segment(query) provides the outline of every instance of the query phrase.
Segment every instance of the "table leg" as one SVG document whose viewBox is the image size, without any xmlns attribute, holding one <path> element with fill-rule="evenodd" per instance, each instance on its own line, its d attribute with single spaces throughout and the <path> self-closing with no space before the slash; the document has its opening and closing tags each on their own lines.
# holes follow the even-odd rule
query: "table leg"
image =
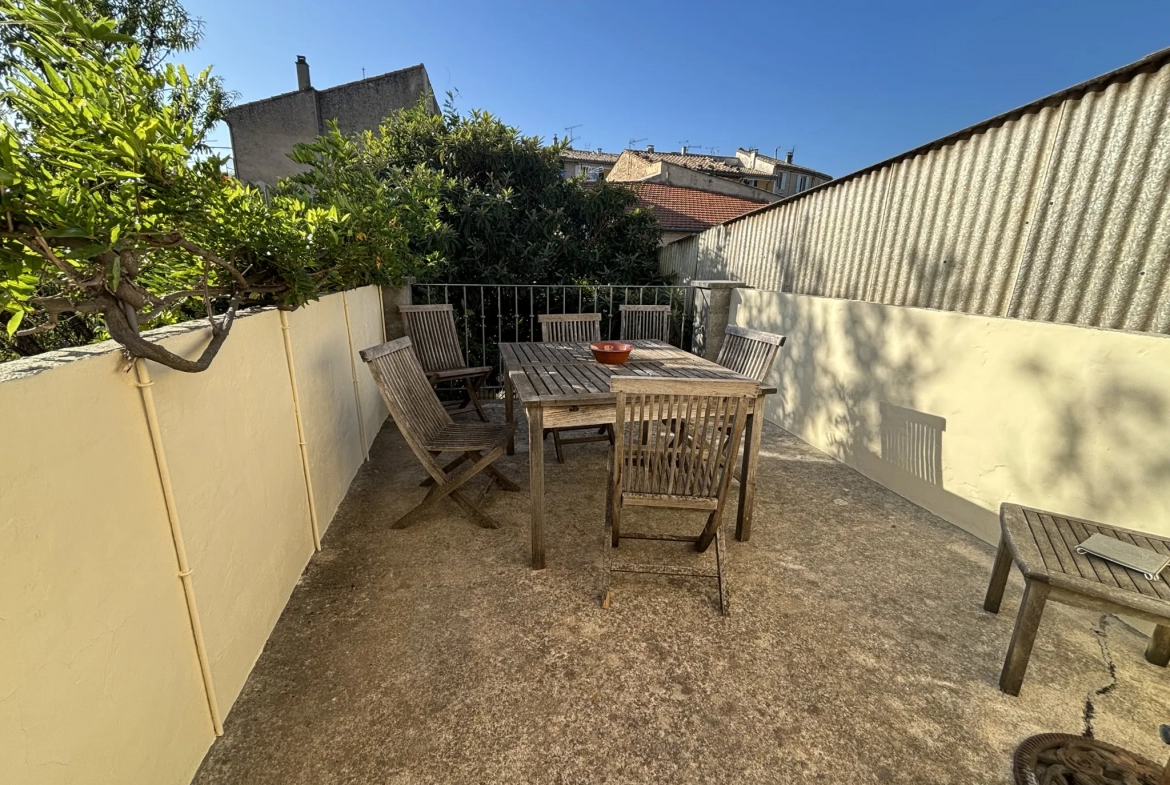
<svg viewBox="0 0 1170 785">
<path fill-rule="evenodd" d="M 510 375 L 505 367 L 504 372 L 505 402 L 505 407 L 506 423 L 510 425 L 514 424 L 514 393 Z M 508 438 L 506 448 L 506 454 L 510 456 L 515 454 L 514 431 Z"/>
<path fill-rule="evenodd" d="M 1028 579 L 1025 586 L 1025 590 L 1000 678 L 1000 690 L 1009 695 L 1018 696 L 1025 674 L 1032 649 L 1049 591 L 1049 585 L 1044 582 Z"/>
<path fill-rule="evenodd" d="M 760 444 L 764 419 L 764 411 L 765 395 L 757 397 L 753 411 L 748 417 L 745 428 L 736 533 L 736 539 L 747 542 L 750 538 L 756 486 L 756 477 Z"/>
<path fill-rule="evenodd" d="M 531 566 L 533 570 L 544 569 L 545 563 L 543 522 L 544 510 L 544 458 L 543 411 L 538 405 L 526 409 L 529 425 L 529 457 L 531 508 Z"/>
<path fill-rule="evenodd" d="M 1001 535 L 983 607 L 987 612 L 998 613 L 1013 561 L 1005 538 Z"/>
<path fill-rule="evenodd" d="M 1165 668 L 1170 662 L 1170 627 L 1159 624 L 1155 628 L 1145 653 L 1146 661 Z"/>
</svg>

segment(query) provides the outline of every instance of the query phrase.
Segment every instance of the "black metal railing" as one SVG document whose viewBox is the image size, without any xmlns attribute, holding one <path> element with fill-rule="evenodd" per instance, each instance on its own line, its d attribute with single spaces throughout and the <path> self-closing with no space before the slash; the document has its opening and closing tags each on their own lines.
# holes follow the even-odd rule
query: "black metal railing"
<svg viewBox="0 0 1170 785">
<path fill-rule="evenodd" d="M 694 311 L 694 289 L 689 286 L 560 286 L 468 284 L 412 284 L 411 299 L 414 304 L 449 303 L 453 305 L 457 329 L 469 366 L 491 366 L 496 369 L 485 388 L 490 395 L 502 389 L 501 367 L 498 347 L 500 343 L 540 341 L 540 331 L 537 315 L 549 313 L 601 313 L 601 337 L 607 341 L 620 338 L 620 305 L 671 305 L 671 343 L 687 350 L 691 348 Z"/>
</svg>

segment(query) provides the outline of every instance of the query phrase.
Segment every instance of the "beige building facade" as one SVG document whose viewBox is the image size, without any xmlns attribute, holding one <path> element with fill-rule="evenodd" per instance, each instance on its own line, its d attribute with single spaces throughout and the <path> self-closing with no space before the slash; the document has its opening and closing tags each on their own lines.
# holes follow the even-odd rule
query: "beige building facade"
<svg viewBox="0 0 1170 785">
<path fill-rule="evenodd" d="M 579 150 L 569 148 L 562 151 L 561 155 L 563 164 L 562 176 L 566 178 L 581 177 L 590 182 L 607 179 L 611 170 L 620 157 L 618 153 L 607 153 L 600 150 L 595 151 Z"/>
<path fill-rule="evenodd" d="M 772 202 L 809 190 L 832 179 L 829 175 L 792 164 L 790 153 L 785 161 L 761 155 L 755 150 L 738 149 L 736 156 L 718 156 L 689 153 L 685 147 L 679 153 L 658 153 L 651 147 L 644 150 L 624 150 L 607 178 L 616 182 L 654 182 L 709 191 L 737 197 Z"/>
<path fill-rule="evenodd" d="M 398 110 L 411 107 L 423 99 L 432 113 L 438 111 L 426 68 L 423 64 L 322 90 L 315 89 L 310 82 L 309 65 L 302 56 L 296 61 L 299 90 L 233 107 L 227 113 L 225 119 L 230 131 L 235 169 L 238 179 L 261 185 L 275 185 L 280 179 L 305 170 L 288 157 L 297 143 L 311 142 L 325 131 L 329 120 L 336 120 L 341 134 L 352 135 L 377 128 L 387 116 Z"/>
</svg>

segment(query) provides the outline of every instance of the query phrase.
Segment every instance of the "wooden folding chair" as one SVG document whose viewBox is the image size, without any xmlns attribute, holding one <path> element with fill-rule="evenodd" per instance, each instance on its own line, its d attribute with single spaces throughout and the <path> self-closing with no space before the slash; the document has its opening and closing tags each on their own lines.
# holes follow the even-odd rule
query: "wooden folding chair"
<svg viewBox="0 0 1170 785">
<path fill-rule="evenodd" d="M 542 342 L 548 342 L 586 343 L 601 341 L 600 329 L 601 313 L 582 313 L 580 314 L 539 314 L 537 318 L 541 326 Z"/>
<path fill-rule="evenodd" d="M 610 580 L 613 572 L 634 572 L 714 578 L 718 580 L 721 613 L 729 614 L 729 593 L 720 528 L 734 464 L 749 407 L 759 392 L 759 383 L 750 381 L 627 376 L 614 376 L 610 386 L 617 396 L 614 446 L 611 451 L 605 553 L 603 561 L 603 607 L 610 607 Z M 715 571 L 672 565 L 614 563 L 610 552 L 624 539 L 662 540 L 692 542 L 700 553 L 715 542 Z M 623 532 L 623 509 L 637 506 L 674 508 L 708 512 L 706 523 L 698 536 L 662 535 Z M 670 422 L 687 422 L 686 436 L 671 431 Z M 648 438 L 642 438 L 644 424 L 649 424 Z"/>
<path fill-rule="evenodd" d="M 732 325 L 725 327 L 725 339 L 720 349 L 716 362 L 745 377 L 764 382 L 771 371 L 780 349 L 786 342 L 785 336 Z M 741 470 L 736 466 L 733 477 L 738 482 L 741 478 Z"/>
<path fill-rule="evenodd" d="M 780 349 L 787 340 L 784 336 L 732 325 L 725 328 L 725 338 L 715 362 L 743 376 L 763 382 L 770 372 Z"/>
<path fill-rule="evenodd" d="M 515 428 L 515 424 L 454 423 L 426 378 L 408 336 L 360 351 L 360 355 L 367 364 L 396 425 L 430 477 L 421 484 L 432 487 L 423 501 L 392 524 L 392 528 L 404 528 L 416 517 L 448 496 L 467 512 L 479 525 L 488 528 L 498 528 L 498 523 L 478 505 L 493 483 L 508 491 L 519 491 L 518 486 L 490 465 L 505 452 L 507 443 Z M 458 490 L 469 480 L 482 471 L 491 478 L 479 499 L 474 501 Z M 443 466 L 435 459 L 444 452 L 459 453 L 458 457 Z M 456 475 L 453 470 L 470 461 L 471 467 Z"/>
<path fill-rule="evenodd" d="M 646 339 L 658 340 L 669 343 L 670 335 L 671 305 L 620 305 L 619 309 L 620 313 L 620 336 L 623 341 Z"/>
<path fill-rule="evenodd" d="M 493 370 L 491 366 L 469 367 L 462 352 L 453 313 L 453 306 L 449 304 L 400 306 L 407 335 L 412 339 L 417 354 L 428 379 L 434 387 L 447 381 L 463 381 L 464 400 L 447 402 L 443 406 L 450 412 L 461 412 L 470 404 L 483 422 L 488 422 L 479 400 L 479 391 Z"/>
<path fill-rule="evenodd" d="M 541 326 L 542 342 L 585 343 L 600 341 L 600 313 L 585 313 L 581 314 L 539 314 L 538 319 Z M 612 441 L 611 429 L 604 425 L 595 435 L 562 438 L 561 433 L 565 431 L 583 430 L 578 428 L 545 429 L 544 436 L 552 432 L 556 456 L 559 463 L 564 463 L 563 445 L 567 445 L 600 441 Z"/>
</svg>

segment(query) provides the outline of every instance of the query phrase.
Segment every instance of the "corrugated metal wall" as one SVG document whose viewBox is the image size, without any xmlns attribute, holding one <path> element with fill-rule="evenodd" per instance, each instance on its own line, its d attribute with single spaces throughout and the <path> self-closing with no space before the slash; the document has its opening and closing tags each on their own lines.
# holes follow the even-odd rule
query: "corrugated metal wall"
<svg viewBox="0 0 1170 785">
<path fill-rule="evenodd" d="M 809 193 L 662 248 L 661 269 L 685 279 L 738 279 L 760 289 L 1170 334 L 1170 74 L 1170 65 L 1156 70 L 1125 73 L 1060 101 L 1037 102 L 998 122 L 840 180 Z"/>
</svg>

